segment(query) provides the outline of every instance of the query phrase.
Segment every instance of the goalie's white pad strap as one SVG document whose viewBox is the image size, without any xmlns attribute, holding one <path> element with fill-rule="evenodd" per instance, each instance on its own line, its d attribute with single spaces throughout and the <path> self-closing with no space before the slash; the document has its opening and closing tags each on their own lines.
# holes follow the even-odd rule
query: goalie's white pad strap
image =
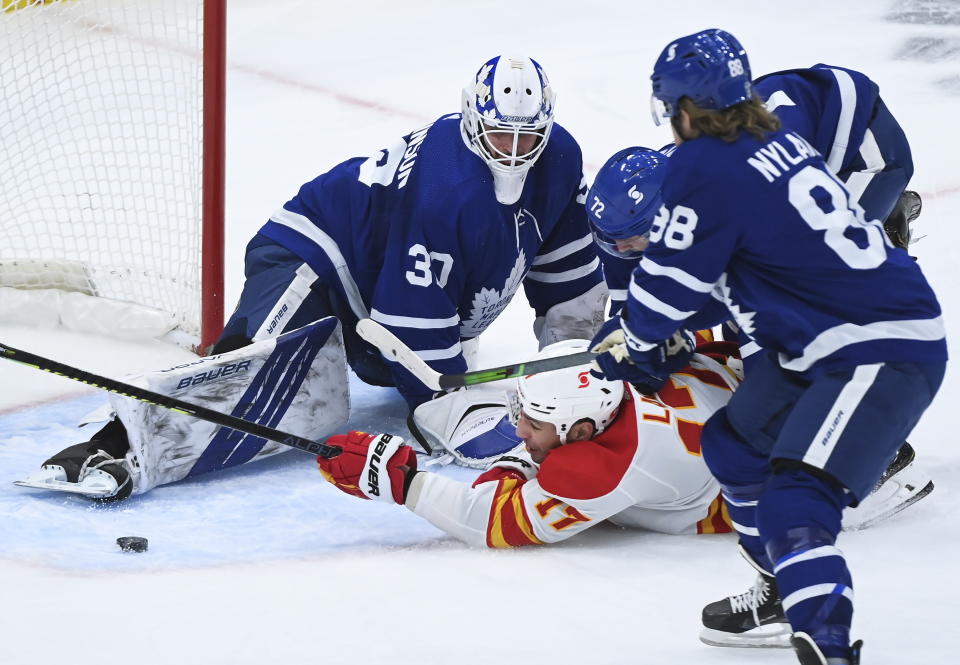
<svg viewBox="0 0 960 665">
<path fill-rule="evenodd" d="M 605 313 L 608 291 L 604 282 L 596 285 L 584 293 L 570 300 L 556 304 L 547 311 L 545 317 L 538 317 L 534 323 L 534 333 L 538 340 L 540 349 L 557 342 L 572 339 L 592 339 L 606 319 Z"/>
<path fill-rule="evenodd" d="M 349 417 L 348 378 L 340 325 L 334 317 L 327 317 L 302 328 L 228 353 L 201 358 L 175 367 L 126 378 L 129 382 L 144 388 L 308 438 L 320 439 L 341 429 Z M 288 450 L 287 446 L 242 433 L 166 409 L 112 394 L 110 401 L 127 430 L 131 448 L 127 456 L 134 483 L 134 494 L 193 475 L 233 466 Z"/>
<path fill-rule="evenodd" d="M 295 271 L 295 276 L 284 292 L 279 298 L 253 337 L 254 341 L 275 337 L 284 329 L 284 319 L 289 320 L 298 310 L 311 291 L 311 285 L 318 279 L 318 275 L 308 264 L 304 263 Z"/>
<path fill-rule="evenodd" d="M 77 424 L 80 427 L 95 423 L 105 423 L 113 419 L 116 415 L 111 404 L 107 403 L 97 407 L 92 411 L 83 416 Z"/>
</svg>

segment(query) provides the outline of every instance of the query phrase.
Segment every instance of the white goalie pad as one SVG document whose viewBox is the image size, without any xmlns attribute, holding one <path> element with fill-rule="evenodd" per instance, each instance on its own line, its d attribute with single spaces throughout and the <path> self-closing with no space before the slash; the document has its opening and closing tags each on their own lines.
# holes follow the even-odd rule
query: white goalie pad
<svg viewBox="0 0 960 665">
<path fill-rule="evenodd" d="M 547 311 L 545 316 L 536 318 L 534 322 L 534 333 L 538 340 L 540 350 L 551 344 L 572 339 L 592 339 L 606 319 L 605 310 L 609 291 L 604 283 L 600 283 L 573 299 L 556 304 Z"/>
<path fill-rule="evenodd" d="M 422 404 L 413 411 L 408 423 L 412 434 L 424 447 L 431 450 L 434 455 L 448 455 L 458 464 L 471 468 L 485 469 L 502 456 L 516 452 L 524 446 L 516 436 L 514 427 L 509 423 L 508 398 L 505 392 L 498 390 L 472 388 L 453 391 Z"/>
<path fill-rule="evenodd" d="M 350 415 L 347 368 L 340 325 L 336 318 L 329 317 L 275 338 L 260 341 L 232 352 L 203 358 L 171 368 L 127 377 L 128 382 L 159 393 L 318 441 L 344 427 Z M 132 472 L 135 495 L 184 478 L 257 460 L 290 449 L 284 445 L 195 418 L 191 416 L 113 394 L 109 400 L 126 429 L 131 447 L 126 459 Z"/>
</svg>

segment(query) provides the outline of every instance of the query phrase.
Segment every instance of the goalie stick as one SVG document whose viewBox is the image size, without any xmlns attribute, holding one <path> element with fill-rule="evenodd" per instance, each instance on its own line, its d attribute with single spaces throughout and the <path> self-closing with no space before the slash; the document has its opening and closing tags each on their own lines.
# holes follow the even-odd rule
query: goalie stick
<svg viewBox="0 0 960 665">
<path fill-rule="evenodd" d="M 384 355 L 397 361 L 428 387 L 435 391 L 446 390 L 505 379 L 527 374 L 540 373 L 585 364 L 594 359 L 597 354 L 588 351 L 562 356 L 524 362 L 482 370 L 471 371 L 461 374 L 441 374 L 433 369 L 413 351 L 382 325 L 368 318 L 359 321 L 356 327 L 357 333 L 365 340 L 381 351 Z"/>
<path fill-rule="evenodd" d="M 128 397 L 259 437 L 327 458 L 337 457 L 343 450 L 338 446 L 332 446 L 203 407 L 126 383 L 105 377 L 0 343 L 0 355 L 4 358 L 44 371 L 52 373 L 114 393 Z"/>
</svg>

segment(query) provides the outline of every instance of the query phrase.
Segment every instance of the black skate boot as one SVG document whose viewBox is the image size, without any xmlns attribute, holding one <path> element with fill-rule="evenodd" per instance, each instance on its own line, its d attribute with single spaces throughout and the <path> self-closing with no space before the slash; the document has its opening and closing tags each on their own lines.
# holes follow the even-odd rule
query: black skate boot
<svg viewBox="0 0 960 665">
<path fill-rule="evenodd" d="M 703 629 L 700 634 L 700 641 L 713 646 L 783 648 L 790 648 L 791 627 L 784 613 L 774 577 L 764 573 L 758 573 L 758 578 L 753 587 L 744 593 L 711 603 L 704 607 L 702 613 Z"/>
<path fill-rule="evenodd" d="M 922 208 L 922 199 L 916 191 L 907 190 L 902 193 L 890 214 L 884 222 L 884 229 L 894 246 L 907 249 L 911 243 L 912 233 L 909 224 L 920 216 Z"/>
<path fill-rule="evenodd" d="M 120 501 L 130 496 L 133 488 L 131 477 L 124 458 L 129 447 L 124 426 L 117 418 L 99 430 L 89 441 L 68 447 L 45 461 L 39 472 L 22 481 L 16 483 L 21 486 L 82 494 L 101 502 Z"/>
<path fill-rule="evenodd" d="M 879 479 L 870 494 L 861 501 L 858 506 L 845 509 L 843 516 L 843 530 L 859 530 L 870 527 L 897 514 L 930 494 L 935 488 L 934 482 L 925 472 L 912 464 L 915 457 L 915 451 L 909 443 L 905 442 L 900 448 Z"/>
<path fill-rule="evenodd" d="M 872 491 L 876 491 L 892 476 L 904 469 L 915 460 L 916 454 L 914 449 L 909 442 L 905 442 L 898 450 L 894 458 L 889 464 L 875 485 Z"/>
<path fill-rule="evenodd" d="M 855 641 L 849 650 L 849 656 L 844 658 L 826 658 L 811 637 L 806 632 L 797 632 L 790 638 L 790 642 L 796 653 L 801 665 L 859 665 L 862 646 L 862 640 Z"/>
</svg>

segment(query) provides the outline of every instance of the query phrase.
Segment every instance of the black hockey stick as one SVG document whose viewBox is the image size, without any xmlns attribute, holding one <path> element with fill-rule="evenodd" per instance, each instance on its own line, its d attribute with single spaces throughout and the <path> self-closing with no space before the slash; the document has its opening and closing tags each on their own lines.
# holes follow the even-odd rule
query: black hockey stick
<svg viewBox="0 0 960 665">
<path fill-rule="evenodd" d="M 129 384 L 95 374 L 37 355 L 0 344 L 0 357 L 93 386 L 103 390 L 139 400 L 151 404 L 272 441 L 327 458 L 337 457 L 343 450 L 338 446 L 332 446 L 219 412 Z"/>
<path fill-rule="evenodd" d="M 393 334 L 379 323 L 371 319 L 361 319 L 355 328 L 360 336 L 387 356 L 396 360 L 428 387 L 433 390 L 446 390 L 510 378 L 522 375 L 551 371 L 586 364 L 593 360 L 597 354 L 588 351 L 550 358 L 528 361 L 489 369 L 472 371 L 461 374 L 441 374 L 433 369 Z"/>
</svg>

